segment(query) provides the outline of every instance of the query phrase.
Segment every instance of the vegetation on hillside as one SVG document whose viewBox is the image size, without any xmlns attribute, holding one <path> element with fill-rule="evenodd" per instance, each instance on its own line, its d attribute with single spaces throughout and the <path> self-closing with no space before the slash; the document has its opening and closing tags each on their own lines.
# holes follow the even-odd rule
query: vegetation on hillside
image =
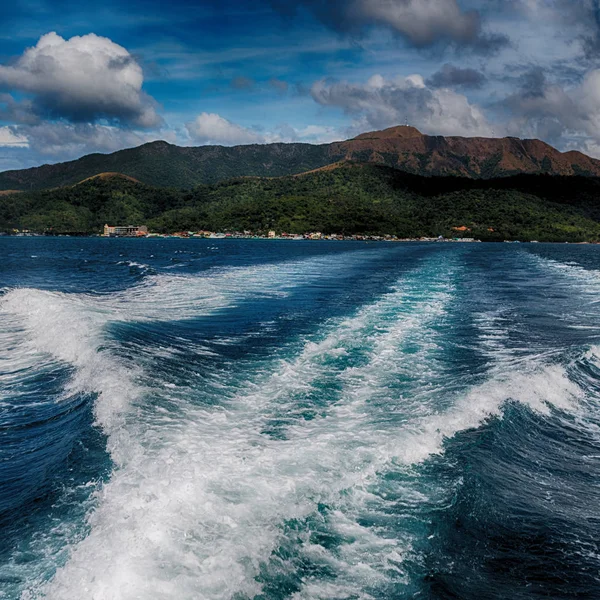
<svg viewBox="0 0 600 600">
<path fill-rule="evenodd" d="M 191 190 L 156 188 L 120 177 L 94 178 L 75 186 L 46 191 L 0 196 L 0 228 L 7 230 L 14 228 L 57 233 L 99 233 L 104 224 L 147 224 L 153 231 L 170 232 L 186 230 L 245 231 L 259 232 L 273 229 L 279 232 L 300 233 L 311 231 L 347 234 L 390 234 L 402 237 L 438 236 L 454 237 L 459 235 L 487 240 L 600 241 L 600 180 L 582 177 L 522 176 L 485 181 L 457 178 L 424 178 L 381 166 L 348 163 L 335 168 L 320 169 L 304 175 L 275 178 L 240 178 L 212 185 L 199 186 Z M 466 231 L 457 234 L 456 227 L 466 227 Z"/>
<path fill-rule="evenodd" d="M 110 154 L 91 154 L 74 161 L 15 171 L 0 172 L 0 190 L 21 190 L 28 191 L 54 188 L 72 185 L 103 172 L 118 172 L 135 178 L 149 185 L 160 187 L 175 187 L 190 189 L 200 184 L 210 184 L 240 176 L 282 176 L 306 171 L 323 166 L 331 162 L 327 146 L 306 144 L 276 144 L 227 147 L 218 146 L 180 147 L 163 142 L 152 142 L 139 147 L 123 150 Z"/>
</svg>

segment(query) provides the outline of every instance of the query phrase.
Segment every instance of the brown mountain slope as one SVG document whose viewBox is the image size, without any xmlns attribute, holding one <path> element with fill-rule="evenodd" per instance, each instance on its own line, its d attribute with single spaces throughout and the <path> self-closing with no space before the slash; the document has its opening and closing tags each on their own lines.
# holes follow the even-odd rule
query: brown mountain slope
<svg viewBox="0 0 600 600">
<path fill-rule="evenodd" d="M 541 140 L 512 138 L 477 138 L 426 136 L 413 127 L 400 126 L 377 132 L 365 133 L 351 140 L 330 144 L 330 153 L 338 159 L 341 154 L 345 159 L 381 163 L 404 170 L 424 175 L 460 175 L 475 178 L 488 178 L 521 173 L 536 173 L 545 172 L 557 175 L 568 175 L 583 174 L 600 176 L 600 162 L 576 151 L 562 153 Z"/>
<path fill-rule="evenodd" d="M 340 162 L 347 161 L 382 164 L 416 174 L 428 176 L 463 176 L 475 179 L 487 179 L 518 174 L 548 173 L 555 175 L 579 175 L 600 176 L 600 162 L 578 152 L 562 153 L 540 140 L 523 140 L 516 138 L 476 138 L 427 136 L 412 127 L 402 126 L 362 134 L 350 140 L 319 145 L 278 143 L 265 145 L 180 147 L 163 142 L 155 142 L 109 154 L 92 154 L 70 162 L 0 173 L 0 190 L 33 190 L 70 186 L 96 175 L 117 173 L 153 186 L 188 188 L 243 176 L 276 177 L 307 172 Z"/>
</svg>

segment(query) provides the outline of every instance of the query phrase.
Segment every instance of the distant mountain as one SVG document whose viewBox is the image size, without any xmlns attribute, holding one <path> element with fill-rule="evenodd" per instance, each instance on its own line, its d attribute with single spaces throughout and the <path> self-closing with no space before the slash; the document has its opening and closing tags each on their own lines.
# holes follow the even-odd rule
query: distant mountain
<svg viewBox="0 0 600 600">
<path fill-rule="evenodd" d="M 427 176 L 459 176 L 477 179 L 487 179 L 526 173 L 537 174 L 600 176 L 600 162 L 576 151 L 562 153 L 540 140 L 523 140 L 516 138 L 475 138 L 428 136 L 411 127 L 402 126 L 360 135 L 354 139 L 322 145 L 277 143 L 264 145 L 180 147 L 160 141 L 109 154 L 91 154 L 74 161 L 22 170 L 0 172 L 0 190 L 37 190 L 72 185 L 101 173 L 118 172 L 150 185 L 165 187 L 192 188 L 200 184 L 210 184 L 240 176 L 277 177 L 309 171 L 343 161 L 381 164 L 410 173 Z"/>
<path fill-rule="evenodd" d="M 416 128 L 400 126 L 376 132 L 362 134 L 351 140 L 330 145 L 330 153 L 335 156 L 343 154 L 349 159 L 382 164 L 416 174 L 431 176 L 462 176 L 477 179 L 488 179 L 518 174 L 533 174 L 544 173 L 556 175 L 579 175 L 600 176 L 600 162 L 576 151 L 562 153 L 544 142 L 535 139 L 503 138 L 475 138 L 432 136 L 423 135 Z"/>
<path fill-rule="evenodd" d="M 0 195 L 0 230 L 23 229 L 49 233 L 99 233 L 104 224 L 147 224 L 152 231 L 169 232 L 193 230 L 265 232 L 269 230 L 292 233 L 319 231 L 325 233 L 391 235 L 402 237 L 439 236 L 460 236 L 499 241 L 507 239 L 550 241 L 599 241 L 600 235 L 600 178 L 539 175 L 521 175 L 488 180 L 459 177 L 445 178 L 414 175 L 382 165 L 355 163 L 347 161 L 295 175 L 276 178 L 243 177 L 187 190 L 168 189 L 151 186 L 112 172 L 88 179 L 76 185 L 48 190 Z"/>
</svg>

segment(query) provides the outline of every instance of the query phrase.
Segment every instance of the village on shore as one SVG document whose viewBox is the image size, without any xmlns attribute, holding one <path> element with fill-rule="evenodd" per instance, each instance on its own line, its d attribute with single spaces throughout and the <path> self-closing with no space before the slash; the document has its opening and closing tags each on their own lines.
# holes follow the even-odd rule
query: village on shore
<svg viewBox="0 0 600 600">
<path fill-rule="evenodd" d="M 9 232 L 0 232 L 0 236 L 31 237 L 91 237 L 137 239 L 173 238 L 178 239 L 235 239 L 303 241 L 307 240 L 338 241 L 398 242 L 439 242 L 480 243 L 481 240 L 471 237 L 467 237 L 471 230 L 465 226 L 453 227 L 452 230 L 457 237 L 446 237 L 442 235 L 435 237 L 413 237 L 403 238 L 392 234 L 380 235 L 356 234 L 351 235 L 341 234 L 326 234 L 319 232 L 308 232 L 301 234 L 279 233 L 274 230 L 254 232 L 250 231 L 234 231 L 216 232 L 204 230 L 194 231 L 179 231 L 171 233 L 150 232 L 147 226 L 110 226 L 106 224 L 101 234 L 83 234 L 76 232 L 71 233 L 51 231 L 39 232 L 23 229 L 14 229 Z M 507 243 L 519 243 L 519 240 L 503 240 Z"/>
<path fill-rule="evenodd" d="M 443 236 L 435 237 L 401 238 L 394 235 L 364 235 L 324 234 L 320 232 L 311 232 L 300 234 L 277 233 L 274 229 L 264 233 L 257 233 L 250 231 L 215 232 L 202 230 L 198 231 L 183 231 L 166 234 L 149 232 L 146 226 L 113 226 L 105 225 L 102 237 L 184 238 L 217 239 L 257 239 L 280 240 L 319 240 L 342 241 L 385 241 L 394 242 L 439 241 L 474 242 L 481 241 L 467 237 L 445 238 Z M 457 231 L 464 231 L 461 227 Z"/>
</svg>

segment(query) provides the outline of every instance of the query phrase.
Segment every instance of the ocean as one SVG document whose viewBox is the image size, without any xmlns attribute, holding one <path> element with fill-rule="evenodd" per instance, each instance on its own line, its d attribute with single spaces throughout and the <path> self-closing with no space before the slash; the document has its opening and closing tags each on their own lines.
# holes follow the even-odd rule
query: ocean
<svg viewBox="0 0 600 600">
<path fill-rule="evenodd" d="M 600 247 L 535 244 L 449 244 L 146 239 L 0 238 L 0 598 L 75 600 L 413 599 L 508 600 L 600 599 Z"/>
</svg>

